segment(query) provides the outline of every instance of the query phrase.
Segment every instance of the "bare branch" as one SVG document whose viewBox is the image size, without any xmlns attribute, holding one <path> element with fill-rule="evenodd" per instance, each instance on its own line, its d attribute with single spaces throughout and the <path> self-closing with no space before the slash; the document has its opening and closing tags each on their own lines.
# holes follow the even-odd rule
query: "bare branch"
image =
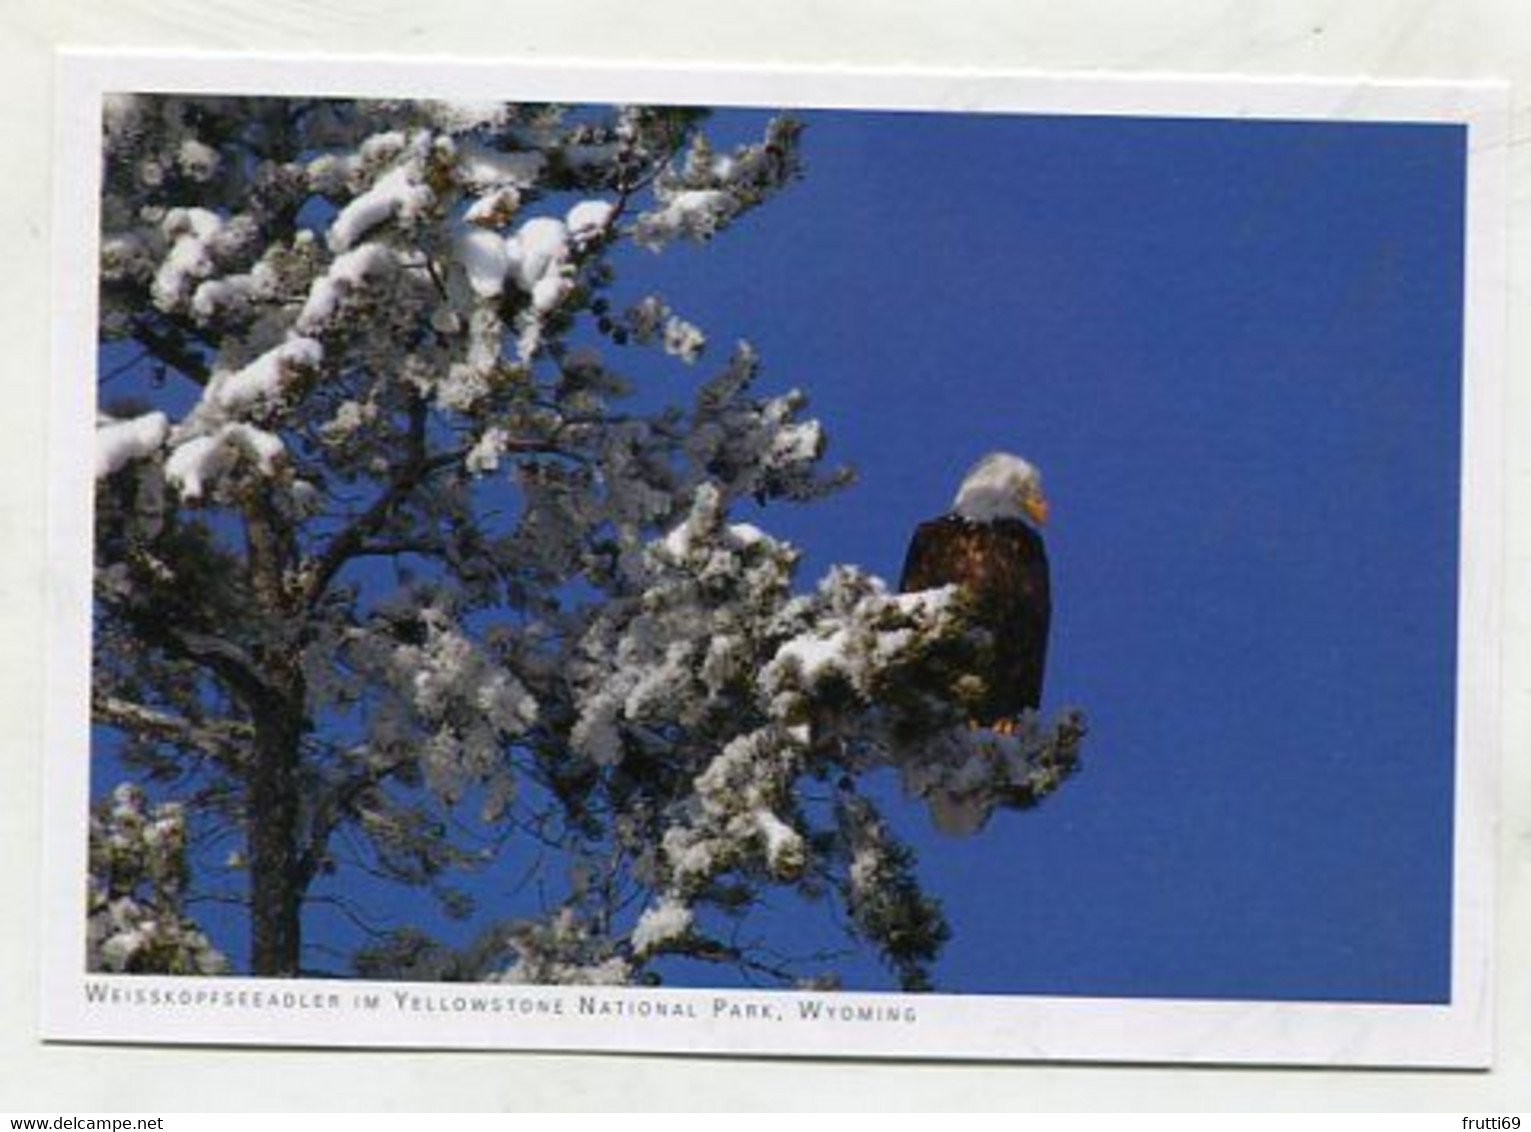
<svg viewBox="0 0 1531 1132">
<path fill-rule="evenodd" d="M 194 721 L 114 696 L 98 693 L 92 696 L 92 714 L 95 721 L 141 736 L 204 752 L 230 764 L 237 763 L 247 752 L 254 729 L 246 722 L 225 719 Z"/>
</svg>

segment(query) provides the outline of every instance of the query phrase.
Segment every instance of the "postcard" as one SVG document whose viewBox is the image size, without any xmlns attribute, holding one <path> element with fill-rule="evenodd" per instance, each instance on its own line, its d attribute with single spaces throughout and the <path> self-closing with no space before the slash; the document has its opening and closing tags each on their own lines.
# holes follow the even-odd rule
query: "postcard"
<svg viewBox="0 0 1531 1132">
<path fill-rule="evenodd" d="M 1493 84 L 504 65 L 442 60 L 70 53 L 60 57 L 52 405 L 44 1035 L 48 1040 L 822 1056 L 1480 1067 L 1491 1062 L 1493 837 L 1496 797 L 1506 93 Z"/>
</svg>

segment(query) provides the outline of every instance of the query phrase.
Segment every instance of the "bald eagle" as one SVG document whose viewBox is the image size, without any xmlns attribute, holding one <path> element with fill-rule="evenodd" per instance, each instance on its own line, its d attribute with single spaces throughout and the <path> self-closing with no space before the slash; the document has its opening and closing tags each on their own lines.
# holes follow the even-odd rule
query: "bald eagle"
<svg viewBox="0 0 1531 1132">
<path fill-rule="evenodd" d="M 1005 732 L 1012 730 L 1012 721 L 1024 710 L 1040 707 L 1051 611 L 1048 561 L 1039 529 L 1047 520 L 1048 508 L 1037 469 L 1018 456 L 992 452 L 972 467 L 960 485 L 951 512 L 918 525 L 908 549 L 900 583 L 901 592 L 914 592 L 959 584 L 973 607 L 978 623 L 990 633 L 982 695 L 972 710 L 973 723 Z"/>
</svg>

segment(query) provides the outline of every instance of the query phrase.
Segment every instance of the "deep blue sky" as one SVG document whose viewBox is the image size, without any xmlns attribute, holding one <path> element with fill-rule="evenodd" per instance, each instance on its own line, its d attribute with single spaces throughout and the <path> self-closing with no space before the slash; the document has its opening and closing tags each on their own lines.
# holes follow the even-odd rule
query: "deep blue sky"
<svg viewBox="0 0 1531 1132">
<path fill-rule="evenodd" d="M 1016 450 L 1042 467 L 1053 509 L 1054 632 L 1044 706 L 1079 705 L 1091 721 L 1083 771 L 1037 810 L 999 813 L 979 837 L 942 838 L 889 779 L 876 792 L 920 856 L 920 878 L 942 900 L 955 934 L 935 975 L 941 991 L 1196 997 L 1441 1001 L 1448 996 L 1464 135 L 1452 126 L 840 113 L 807 113 L 805 179 L 707 245 L 620 256 L 619 296 L 658 290 L 714 340 L 696 381 L 742 336 L 762 351 L 765 389 L 805 388 L 830 437 L 830 460 L 857 468 L 856 486 L 811 506 L 773 506 L 758 520 L 804 549 L 804 586 L 835 562 L 853 562 L 895 580 L 914 525 L 945 510 L 964 468 L 990 449 Z M 786 904 L 774 915 L 808 943 L 831 943 L 824 912 Z M 723 113 L 708 131 L 727 141 L 758 134 L 760 115 Z M 849 965 L 849 986 L 887 987 L 887 975 L 869 961 Z M 241 956 L 243 928 L 210 912 L 219 943 Z M 688 376 L 668 367 L 674 397 L 689 401 Z M 340 939 L 316 912 L 313 939 Z"/>
<path fill-rule="evenodd" d="M 831 501 L 767 513 L 768 525 L 806 550 L 805 581 L 834 561 L 854 561 L 895 580 L 914 524 L 945 510 L 964 468 L 991 448 L 1016 450 L 1041 466 L 1053 507 L 1054 636 L 1044 706 L 1080 705 L 1091 722 L 1083 772 L 1034 812 L 999 814 L 978 838 L 940 838 L 914 805 L 896 811 L 955 930 L 937 978 L 942 990 L 1202 997 L 1440 1001 L 1448 997 L 1464 136 L 1443 126 L 827 113 L 807 115 L 805 180 L 703 250 L 672 250 L 641 265 L 643 275 L 723 345 L 742 335 L 761 348 L 768 386 L 802 385 L 829 431 L 832 457 L 857 467 L 859 484 Z"/>
</svg>

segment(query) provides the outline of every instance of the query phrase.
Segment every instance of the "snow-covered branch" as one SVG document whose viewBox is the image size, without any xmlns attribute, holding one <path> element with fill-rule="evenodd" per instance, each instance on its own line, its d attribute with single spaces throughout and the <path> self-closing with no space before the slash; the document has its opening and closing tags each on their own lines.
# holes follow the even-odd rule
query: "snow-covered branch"
<svg viewBox="0 0 1531 1132">
<path fill-rule="evenodd" d="M 93 811 L 90 826 L 90 872 L 88 890 L 87 966 L 90 970 L 176 974 L 221 974 L 229 963 L 181 908 L 187 880 L 185 810 L 174 801 L 151 806 L 140 788 L 123 783 Z"/>
</svg>

